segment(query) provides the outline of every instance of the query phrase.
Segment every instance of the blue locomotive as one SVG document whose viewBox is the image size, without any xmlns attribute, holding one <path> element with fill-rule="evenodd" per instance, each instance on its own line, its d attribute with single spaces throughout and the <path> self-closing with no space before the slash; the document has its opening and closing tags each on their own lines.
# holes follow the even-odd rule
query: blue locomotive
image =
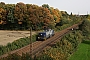
<svg viewBox="0 0 90 60">
<path fill-rule="evenodd" d="M 39 32 L 37 38 L 37 40 L 46 40 L 48 38 L 52 37 L 54 34 L 54 30 L 50 29 L 46 29 L 48 30 L 44 30 L 43 32 Z"/>
</svg>

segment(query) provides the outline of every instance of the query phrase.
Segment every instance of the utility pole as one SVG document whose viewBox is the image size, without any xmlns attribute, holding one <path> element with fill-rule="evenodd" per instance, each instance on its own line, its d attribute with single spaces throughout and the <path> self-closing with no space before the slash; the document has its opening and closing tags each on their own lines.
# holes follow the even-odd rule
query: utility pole
<svg viewBox="0 0 90 60">
<path fill-rule="evenodd" d="M 87 14 L 88 16 L 88 12 L 87 10 Z"/>
<path fill-rule="evenodd" d="M 30 57 L 32 57 L 32 27 L 30 27 Z"/>
<path fill-rule="evenodd" d="M 78 15 L 79 17 L 79 13 L 78 11 Z"/>
</svg>

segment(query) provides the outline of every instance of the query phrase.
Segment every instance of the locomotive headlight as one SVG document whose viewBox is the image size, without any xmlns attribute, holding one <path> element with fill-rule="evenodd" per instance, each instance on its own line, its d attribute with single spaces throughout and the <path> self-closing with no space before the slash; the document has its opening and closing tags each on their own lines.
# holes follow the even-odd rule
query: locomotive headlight
<svg viewBox="0 0 90 60">
<path fill-rule="evenodd" d="M 40 38 L 39 36 L 38 39 Z"/>
<path fill-rule="evenodd" d="M 41 33 L 41 35 L 42 35 L 42 34 Z"/>
</svg>

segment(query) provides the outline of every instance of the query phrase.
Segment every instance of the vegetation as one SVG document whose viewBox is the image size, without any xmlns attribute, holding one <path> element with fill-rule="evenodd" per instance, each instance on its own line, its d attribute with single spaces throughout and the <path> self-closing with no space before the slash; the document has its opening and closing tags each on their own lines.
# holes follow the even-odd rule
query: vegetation
<svg viewBox="0 0 90 60">
<path fill-rule="evenodd" d="M 86 39 L 86 40 L 90 40 L 90 20 L 84 20 L 82 24 L 81 26 L 80 24 L 80 29 L 82 30 L 83 34 Z"/>
<path fill-rule="evenodd" d="M 71 15 L 69 15 L 66 11 L 59 11 L 58 9 L 54 9 L 53 7 L 51 7 L 48 4 L 44 4 L 42 6 L 32 5 L 32 4 L 25 4 L 21 2 L 16 4 L 16 5 L 15 4 L 6 4 L 3 2 L 0 3 L 0 29 L 6 29 L 6 30 L 28 30 L 31 26 L 33 30 L 42 30 L 44 27 L 49 27 L 49 28 L 52 28 L 55 29 L 56 31 L 59 31 L 63 29 L 64 29 L 74 24 L 78 23 L 78 22 L 83 21 L 83 23 L 79 26 L 80 27 L 80 29 L 76 30 L 71 33 L 70 33 L 66 35 L 58 42 L 54 46 L 51 46 L 51 48 L 44 51 L 43 54 L 37 57 L 37 56 L 34 57 L 34 59 L 31 59 L 29 54 L 22 54 L 22 56 L 20 56 L 16 54 L 10 55 L 7 57 L 6 58 L 2 58 L 2 60 L 59 60 L 60 59 L 60 60 L 68 60 L 68 58 L 74 53 L 76 52 L 76 54 L 79 53 L 81 55 L 80 57 L 82 57 L 82 53 L 81 54 L 78 51 L 80 51 L 89 56 L 89 57 L 90 55 L 87 54 L 86 52 L 88 52 L 89 53 L 90 52 L 84 49 L 88 49 L 89 50 L 89 44 L 86 43 L 89 43 L 90 41 L 89 41 L 90 40 L 90 37 L 89 37 L 90 36 L 90 30 L 89 31 L 90 27 L 89 26 L 90 26 L 90 15 L 85 15 L 85 16 L 78 16 L 78 15 L 74 15 L 71 13 Z M 12 50 L 18 49 L 24 46 L 29 44 L 29 38 L 27 37 L 26 38 L 22 38 L 13 42 L 13 43 L 8 43 L 8 45 L 7 46 L 0 46 L 0 55 L 4 54 L 5 53 L 9 52 L 9 51 L 12 51 Z M 33 41 L 35 41 L 35 38 L 36 36 L 35 35 L 32 37 Z M 73 57 L 71 57 L 71 60 L 74 58 L 74 56 Z M 87 57 L 87 59 L 89 58 L 86 56 L 85 57 Z M 87 51 L 84 53 L 84 51 Z M 83 42 L 82 44 L 81 42 Z M 80 47 L 80 49 L 78 49 Z M 84 59 L 84 58 L 81 58 Z M 88 46 L 86 47 L 86 46 Z M 81 44 L 80 44 L 81 43 Z M 82 50 L 82 51 L 81 50 Z M 76 51 L 77 51 L 77 52 Z M 75 55 L 76 56 L 76 55 Z M 78 59 L 77 60 L 78 60 Z"/>
<path fill-rule="evenodd" d="M 81 34 L 81 31 L 74 31 L 74 32 L 72 32 L 73 33 L 68 34 L 65 36 L 58 42 L 54 46 L 51 46 L 51 48 L 44 51 L 43 54 L 37 57 L 36 55 L 32 60 L 59 60 L 60 58 L 61 60 L 67 60 L 69 56 L 72 54 L 76 51 L 78 46 L 81 42 L 83 37 Z M 10 55 L 7 58 L 3 58 L 4 60 L 6 59 L 7 60 L 7 58 L 12 60 L 12 58 L 15 59 L 19 60 L 22 59 L 23 60 L 24 59 L 30 60 L 31 59 L 29 54 L 23 54 L 24 55 L 19 57 L 19 55 L 16 54 L 15 55 Z M 69 39 L 68 37 L 70 37 Z M 22 59 L 22 58 L 24 58 Z"/>
<path fill-rule="evenodd" d="M 42 29 L 44 26 L 52 28 L 56 25 L 53 23 L 55 23 L 59 22 L 62 14 L 61 13 L 58 9 L 55 9 L 48 6 L 50 5 L 45 4 L 40 7 L 36 5 L 29 4 L 25 4 L 21 2 L 16 4 L 17 5 L 13 4 L 6 4 L 3 2 L 1 2 L 0 5 L 0 26 L 1 28 L 0 29 L 5 29 L 14 30 L 18 30 L 16 29 L 23 30 L 21 29 L 25 30 L 29 29 L 30 25 L 33 29 L 34 30 Z"/>
<path fill-rule="evenodd" d="M 34 5 L 30 4 L 25 4 L 21 2 L 20 2 L 16 4 L 6 4 L 3 2 L 1 2 L 0 5 L 0 29 L 11 30 L 28 30 L 31 26 L 33 29 L 34 30 L 41 30 L 45 27 L 54 28 L 57 26 L 61 26 L 59 25 L 63 26 L 61 25 L 66 24 L 74 20 L 77 20 L 78 17 L 75 15 L 70 15 L 65 11 L 59 11 L 58 9 L 54 9 L 54 8 L 49 6 L 48 4 L 44 4 L 41 6 Z M 76 22 L 78 21 L 74 21 L 74 23 Z M 75 19 L 73 18 L 76 17 Z"/>
<path fill-rule="evenodd" d="M 77 51 L 71 56 L 69 60 L 90 60 L 90 41 L 83 41 L 78 47 Z"/>
<path fill-rule="evenodd" d="M 90 29 L 89 31 L 90 27 L 89 28 L 90 24 L 90 19 L 88 19 L 90 16 L 88 15 L 87 19 L 83 21 L 83 22 L 80 26 L 80 28 L 82 32 L 84 38 L 82 42 L 78 47 L 78 49 L 70 58 L 70 60 L 89 60 L 90 58 L 89 59 L 90 55 Z"/>
<path fill-rule="evenodd" d="M 79 26 L 80 30 L 79 32 L 78 30 L 71 33 L 67 35 L 60 40 L 60 42 L 57 42 L 57 44 L 53 46 L 53 47 L 48 50 L 47 49 L 44 53 L 48 55 L 50 57 L 54 59 L 52 60 L 69 60 L 67 59 L 72 60 L 89 60 L 90 54 L 89 55 L 90 51 L 89 53 L 90 47 L 89 49 L 90 43 L 90 37 L 89 39 L 90 35 L 90 30 L 88 29 L 90 29 L 89 25 L 90 27 L 89 23 L 90 25 L 90 20 L 86 18 L 88 17 L 84 16 L 84 20 L 85 19 L 81 25 Z"/>
<path fill-rule="evenodd" d="M 82 36 L 80 31 L 75 31 L 71 33 L 66 35 L 66 36 L 63 37 L 60 41 L 55 44 L 57 45 L 55 45 L 48 50 L 44 51 L 46 52 L 44 53 L 48 55 L 55 60 L 60 60 L 58 59 L 63 60 L 68 60 L 68 57 L 77 50 L 78 45 L 81 43 L 83 37 Z M 69 38 L 68 39 L 68 37 L 69 37 Z"/>
<path fill-rule="evenodd" d="M 0 45 L 0 55 L 7 53 L 7 52 L 15 50 L 25 46 L 29 44 L 30 44 L 30 38 L 28 37 L 24 38 L 22 38 L 11 43 L 8 43 L 7 46 L 4 46 Z M 36 35 L 33 35 L 32 38 L 32 42 L 35 42 L 36 40 Z"/>
</svg>

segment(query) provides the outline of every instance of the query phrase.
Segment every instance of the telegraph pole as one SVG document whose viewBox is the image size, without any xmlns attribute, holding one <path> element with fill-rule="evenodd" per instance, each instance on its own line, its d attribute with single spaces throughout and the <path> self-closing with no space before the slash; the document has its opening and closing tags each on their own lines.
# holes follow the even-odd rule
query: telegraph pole
<svg viewBox="0 0 90 60">
<path fill-rule="evenodd" d="M 88 16 L 88 12 L 87 10 L 87 14 Z"/>
<path fill-rule="evenodd" d="M 79 13 L 78 11 L 78 15 L 79 17 Z"/>
<path fill-rule="evenodd" d="M 32 27 L 30 27 L 30 57 L 32 57 Z"/>
</svg>

